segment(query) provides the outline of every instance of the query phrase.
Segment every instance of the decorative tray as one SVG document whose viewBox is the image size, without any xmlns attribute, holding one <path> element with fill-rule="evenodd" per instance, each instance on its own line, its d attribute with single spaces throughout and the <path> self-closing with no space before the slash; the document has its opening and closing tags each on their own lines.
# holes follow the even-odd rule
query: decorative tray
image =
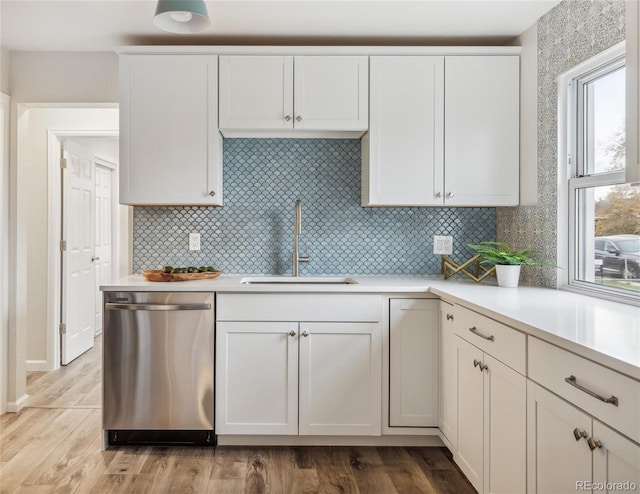
<svg viewBox="0 0 640 494">
<path fill-rule="evenodd" d="M 184 281 L 208 279 L 212 279 L 218 277 L 221 273 L 221 271 L 207 272 L 181 273 L 165 273 L 161 270 L 143 270 L 142 273 L 145 279 L 152 282 L 167 282 Z"/>
</svg>

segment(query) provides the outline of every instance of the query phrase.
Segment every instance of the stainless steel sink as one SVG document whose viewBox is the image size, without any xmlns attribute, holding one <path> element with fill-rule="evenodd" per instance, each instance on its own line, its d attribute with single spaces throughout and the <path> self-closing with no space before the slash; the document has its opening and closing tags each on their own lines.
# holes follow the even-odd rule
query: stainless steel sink
<svg viewBox="0 0 640 494">
<path fill-rule="evenodd" d="M 330 277 L 326 276 L 306 277 L 267 276 L 262 276 L 258 277 L 246 277 L 241 279 L 241 283 L 246 284 L 334 284 L 343 285 L 358 284 L 357 280 L 347 277 Z"/>
</svg>

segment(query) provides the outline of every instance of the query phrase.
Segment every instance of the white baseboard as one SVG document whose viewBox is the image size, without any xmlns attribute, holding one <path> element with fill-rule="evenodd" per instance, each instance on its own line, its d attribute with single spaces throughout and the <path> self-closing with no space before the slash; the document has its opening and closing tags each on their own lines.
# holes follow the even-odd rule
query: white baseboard
<svg viewBox="0 0 640 494">
<path fill-rule="evenodd" d="M 53 369 L 51 369 L 47 360 L 27 360 L 25 368 L 27 372 L 32 371 L 49 371 Z"/>
<path fill-rule="evenodd" d="M 303 436 L 233 435 L 217 435 L 218 445 L 251 446 L 408 446 L 443 446 L 443 443 L 437 435 L 429 436 Z"/>
<path fill-rule="evenodd" d="M 8 413 L 16 413 L 20 411 L 25 405 L 29 395 L 25 394 L 24 395 L 20 397 L 17 401 L 13 402 L 8 402 L 6 408 Z"/>
</svg>

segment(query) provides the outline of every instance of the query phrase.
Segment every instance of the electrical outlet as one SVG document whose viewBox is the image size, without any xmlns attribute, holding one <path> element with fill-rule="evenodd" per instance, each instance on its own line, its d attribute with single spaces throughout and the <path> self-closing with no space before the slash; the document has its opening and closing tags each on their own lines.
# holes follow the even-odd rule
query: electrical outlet
<svg viewBox="0 0 640 494">
<path fill-rule="evenodd" d="M 200 234 L 196 232 L 189 234 L 189 250 L 192 251 L 199 251 L 200 249 Z"/>
<path fill-rule="evenodd" d="M 433 253 L 443 255 L 451 255 L 453 251 L 453 243 L 452 236 L 441 236 L 435 235 L 433 242 Z"/>
</svg>

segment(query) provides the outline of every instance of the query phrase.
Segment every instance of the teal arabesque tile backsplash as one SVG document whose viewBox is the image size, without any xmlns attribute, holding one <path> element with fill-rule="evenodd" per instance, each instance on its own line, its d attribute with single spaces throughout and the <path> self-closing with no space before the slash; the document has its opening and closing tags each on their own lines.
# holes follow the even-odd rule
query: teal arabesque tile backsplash
<svg viewBox="0 0 640 494">
<path fill-rule="evenodd" d="M 135 272 L 168 264 L 176 266 L 212 264 L 228 273 L 286 274 L 291 272 L 294 201 L 298 198 L 302 199 L 303 215 L 300 242 L 302 253 L 307 247 L 310 263 L 301 265 L 300 274 L 437 274 L 440 270 L 440 256 L 432 254 L 433 235 L 453 235 L 455 259 L 461 260 L 470 255 L 466 243 L 496 239 L 496 216 L 494 208 L 361 208 L 360 141 L 351 139 L 226 139 L 224 143 L 224 206 L 220 208 L 198 207 L 134 207 L 133 266 Z M 201 233 L 201 251 L 188 251 L 188 236 L 192 231 Z"/>
</svg>

